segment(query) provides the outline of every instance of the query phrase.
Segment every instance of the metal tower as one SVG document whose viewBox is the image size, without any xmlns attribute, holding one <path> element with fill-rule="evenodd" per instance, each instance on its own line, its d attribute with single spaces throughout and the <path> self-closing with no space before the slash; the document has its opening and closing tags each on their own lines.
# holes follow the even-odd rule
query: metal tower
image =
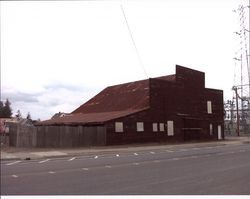
<svg viewBox="0 0 250 199">
<path fill-rule="evenodd" d="M 234 127 L 238 135 L 241 133 L 250 133 L 250 70 L 249 61 L 250 57 L 249 42 L 250 38 L 249 23 L 249 15 L 250 5 L 245 6 L 240 4 L 237 9 L 233 11 L 237 14 L 239 25 L 239 29 L 235 32 L 234 32 L 239 43 L 239 48 L 236 50 L 234 59 L 235 65 L 234 83 L 233 88 L 234 94 L 232 102 L 236 106 L 232 106 L 234 110 L 232 114 L 233 114 L 232 119 L 235 124 Z"/>
</svg>

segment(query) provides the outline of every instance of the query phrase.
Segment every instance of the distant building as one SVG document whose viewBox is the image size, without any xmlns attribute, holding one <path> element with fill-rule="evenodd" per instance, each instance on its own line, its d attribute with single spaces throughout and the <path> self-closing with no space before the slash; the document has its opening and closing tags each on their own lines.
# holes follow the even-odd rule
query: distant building
<svg viewBox="0 0 250 199">
<path fill-rule="evenodd" d="M 53 134 L 65 134 L 69 137 L 69 132 L 73 132 L 72 136 L 79 141 L 71 140 L 70 146 L 93 145 L 108 145 L 134 143 L 153 142 L 164 142 L 209 139 L 223 139 L 224 135 L 224 124 L 223 91 L 209 88 L 205 88 L 205 73 L 176 65 L 176 74 L 127 83 L 108 87 L 84 104 L 75 110 L 70 114 L 63 117 L 59 117 L 38 123 L 38 127 L 37 136 L 42 135 L 41 139 L 47 139 L 46 135 L 52 139 Z M 54 141 L 58 144 L 50 143 L 54 146 L 62 146 L 64 142 Z M 44 142 L 39 145 L 43 146 Z"/>
<path fill-rule="evenodd" d="M 31 120 L 26 119 L 22 118 L 12 117 L 14 118 L 0 118 L 0 133 L 9 133 L 9 126 L 12 125 L 18 125 L 16 124 L 25 125 L 33 125 Z M 6 129 L 7 127 L 7 131 Z"/>
<path fill-rule="evenodd" d="M 0 118 L 0 135 L 7 133 L 8 133 L 8 127 L 7 123 L 10 122 L 12 122 L 13 119 L 11 118 Z"/>
<path fill-rule="evenodd" d="M 57 113 L 56 113 L 50 118 L 53 119 L 54 119 L 62 117 L 69 115 L 69 113 L 59 112 Z"/>
</svg>

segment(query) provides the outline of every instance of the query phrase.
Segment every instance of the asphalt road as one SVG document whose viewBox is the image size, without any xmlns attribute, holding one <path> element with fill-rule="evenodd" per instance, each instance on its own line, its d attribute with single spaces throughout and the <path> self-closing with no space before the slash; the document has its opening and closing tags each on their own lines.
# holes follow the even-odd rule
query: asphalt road
<svg viewBox="0 0 250 199">
<path fill-rule="evenodd" d="M 93 195 L 119 195 L 142 194 L 167 195 L 178 194 L 183 195 L 212 194 L 218 195 L 223 194 L 250 195 L 250 144 L 239 144 L 237 145 L 229 145 L 202 147 L 196 148 L 192 147 L 184 148 L 185 146 L 174 149 L 160 149 L 151 151 L 146 148 L 142 151 L 124 152 L 120 153 L 100 154 L 92 156 L 84 156 L 70 157 L 24 161 L 1 161 L 1 195 Z"/>
</svg>

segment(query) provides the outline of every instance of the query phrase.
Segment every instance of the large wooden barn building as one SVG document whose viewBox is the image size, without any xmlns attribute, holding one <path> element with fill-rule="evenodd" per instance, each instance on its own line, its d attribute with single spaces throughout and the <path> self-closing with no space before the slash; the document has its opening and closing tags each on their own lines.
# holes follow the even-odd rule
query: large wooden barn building
<svg viewBox="0 0 250 199">
<path fill-rule="evenodd" d="M 84 104 L 65 117 L 61 117 L 41 122 L 37 124 L 37 146 L 73 146 L 96 145 L 107 145 L 152 142 L 166 142 L 191 140 L 216 139 L 223 139 L 224 135 L 223 123 L 224 119 L 223 104 L 223 91 L 209 88 L 205 88 L 205 73 L 176 65 L 176 74 L 127 83 L 108 87 Z"/>
</svg>

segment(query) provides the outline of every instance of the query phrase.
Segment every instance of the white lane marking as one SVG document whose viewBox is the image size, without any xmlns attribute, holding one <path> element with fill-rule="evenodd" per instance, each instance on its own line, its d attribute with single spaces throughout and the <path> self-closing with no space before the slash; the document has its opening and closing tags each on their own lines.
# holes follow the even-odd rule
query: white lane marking
<svg viewBox="0 0 250 199">
<path fill-rule="evenodd" d="M 117 154 L 116 153 L 116 157 L 119 157 L 121 155 Z"/>
<path fill-rule="evenodd" d="M 95 156 L 94 159 L 97 159 L 98 157 L 99 156 Z"/>
<path fill-rule="evenodd" d="M 161 160 L 155 160 L 152 162 L 157 163 L 161 162 L 159 161 Z"/>
<path fill-rule="evenodd" d="M 133 165 L 137 165 L 136 166 L 140 164 L 138 163 L 133 163 Z"/>
<path fill-rule="evenodd" d="M 181 149 L 178 151 L 189 151 L 186 149 Z"/>
<path fill-rule="evenodd" d="M 20 161 L 16 161 L 14 162 L 13 162 L 6 164 L 8 166 L 16 164 L 22 162 Z"/>
<path fill-rule="evenodd" d="M 89 168 L 82 168 L 82 170 L 86 170 L 85 171 L 89 170 Z"/>
<path fill-rule="evenodd" d="M 18 178 L 18 176 L 16 175 L 12 175 L 13 178 Z"/>
<path fill-rule="evenodd" d="M 72 158 L 67 161 L 72 161 L 77 158 L 75 157 Z"/>
<path fill-rule="evenodd" d="M 231 154 L 231 152 L 223 152 L 218 154 L 223 155 Z"/>
<path fill-rule="evenodd" d="M 175 151 L 170 150 L 166 150 L 166 152 L 170 152 L 171 153 Z"/>
<path fill-rule="evenodd" d="M 229 152 L 222 152 L 217 154 L 217 155 L 221 155 L 234 154 L 236 152 L 231 151 Z M 243 149 L 243 151 L 244 151 L 244 150 Z"/>
<path fill-rule="evenodd" d="M 190 156 L 190 158 L 198 158 L 198 156 Z"/>
<path fill-rule="evenodd" d="M 38 162 L 40 163 L 44 163 L 49 161 L 51 159 L 47 159 L 45 160 Z"/>
<path fill-rule="evenodd" d="M 186 156 L 187 157 L 181 157 L 180 160 L 185 160 L 190 158 Z"/>
<path fill-rule="evenodd" d="M 113 168 L 109 165 L 106 165 L 105 168 Z"/>
<path fill-rule="evenodd" d="M 136 156 L 139 154 L 135 153 L 133 154 Z"/>
<path fill-rule="evenodd" d="M 237 153 L 246 152 L 247 150 L 242 149 L 238 151 L 235 151 L 223 152 L 215 154 L 216 155 L 225 155 Z"/>
<path fill-rule="evenodd" d="M 200 148 L 194 147 L 196 148 L 192 148 L 192 150 L 200 150 L 202 148 Z"/>
<path fill-rule="evenodd" d="M 169 160 L 179 160 L 181 158 L 172 158 Z"/>
<path fill-rule="evenodd" d="M 56 172 L 52 171 L 47 172 L 50 174 L 54 174 Z"/>
<path fill-rule="evenodd" d="M 151 151 L 150 154 L 155 154 L 155 152 Z"/>
</svg>

